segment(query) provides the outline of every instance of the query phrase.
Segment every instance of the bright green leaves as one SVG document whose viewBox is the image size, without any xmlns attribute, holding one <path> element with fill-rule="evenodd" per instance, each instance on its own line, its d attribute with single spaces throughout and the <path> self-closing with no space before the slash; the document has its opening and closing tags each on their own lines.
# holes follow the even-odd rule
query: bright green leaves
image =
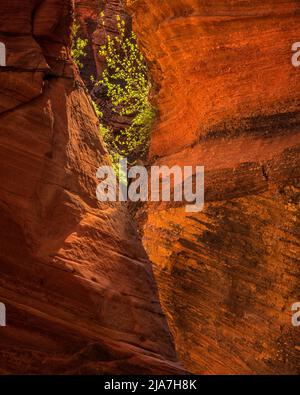
<svg viewBox="0 0 300 395">
<path fill-rule="evenodd" d="M 76 20 L 73 25 L 72 32 L 72 42 L 71 55 L 74 61 L 77 65 L 80 70 L 83 66 L 83 65 L 80 60 L 81 58 L 86 56 L 86 54 L 85 49 L 88 43 L 88 39 L 82 39 L 78 36 L 78 32 L 80 27 L 80 25 L 76 23 Z"/>
<path fill-rule="evenodd" d="M 133 32 L 129 32 L 125 22 L 118 14 L 116 18 L 117 35 L 113 36 L 107 35 L 105 44 L 101 46 L 98 53 L 106 66 L 100 79 L 91 76 L 91 84 L 95 87 L 101 87 L 101 94 L 106 97 L 110 110 L 118 118 L 123 116 L 126 120 L 124 124 L 131 124 L 123 129 L 113 130 L 111 119 L 106 122 L 101 108 L 96 104 L 97 98 L 94 93 L 93 107 L 100 121 L 100 132 L 107 146 L 113 165 L 116 170 L 120 158 L 127 157 L 129 166 L 134 165 L 136 161 L 145 159 L 148 153 L 150 133 L 155 117 L 155 111 L 148 99 L 151 88 L 151 84 L 148 75 L 148 69 L 144 58 L 138 47 L 136 36 Z M 79 33 L 80 26 L 75 21 L 72 34 L 73 40 L 71 51 L 74 62 L 78 65 L 79 69 L 83 68 L 82 60 L 86 55 L 86 47 L 89 40 L 80 38 Z M 104 12 L 100 16 L 100 26 L 106 29 Z M 96 88 L 94 92 L 100 92 Z"/>
<path fill-rule="evenodd" d="M 134 164 L 137 158 L 141 159 L 145 158 L 148 150 L 149 135 L 155 116 L 155 112 L 148 99 L 151 86 L 148 76 L 148 69 L 144 58 L 142 54 L 139 50 L 136 37 L 134 33 L 128 34 L 126 32 L 125 21 L 118 15 L 116 18 L 118 34 L 115 37 L 107 36 L 107 42 L 100 47 L 99 54 L 105 60 L 106 66 L 101 78 L 94 84 L 103 86 L 112 106 L 112 111 L 119 116 L 128 116 L 132 118 L 131 125 L 115 134 L 108 126 L 102 125 L 102 131 L 105 130 L 104 138 L 113 161 L 117 162 L 120 157 L 127 157 L 130 164 Z M 102 14 L 101 18 L 103 26 L 104 19 Z"/>
</svg>

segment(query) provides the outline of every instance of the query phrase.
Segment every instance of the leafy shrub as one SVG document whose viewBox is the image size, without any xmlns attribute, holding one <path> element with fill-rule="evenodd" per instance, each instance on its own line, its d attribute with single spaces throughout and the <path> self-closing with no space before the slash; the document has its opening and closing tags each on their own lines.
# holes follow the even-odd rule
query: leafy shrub
<svg viewBox="0 0 300 395">
<path fill-rule="evenodd" d="M 96 80 L 91 76 L 91 81 L 94 87 L 99 87 L 109 101 L 112 112 L 118 116 L 123 116 L 130 120 L 131 125 L 115 132 L 111 125 L 105 123 L 103 113 L 97 104 L 97 97 L 93 96 L 93 107 L 100 121 L 100 132 L 106 144 L 115 170 L 118 175 L 118 163 L 120 158 L 126 157 L 130 165 L 134 165 L 138 159 L 144 160 L 148 152 L 150 133 L 155 117 L 155 111 L 148 99 L 151 87 L 148 75 L 148 69 L 144 58 L 138 47 L 137 39 L 134 33 L 126 33 L 125 21 L 118 15 L 116 19 L 118 35 L 112 37 L 108 35 L 106 43 L 100 47 L 99 54 L 106 66 L 100 79 Z M 79 68 L 83 68 L 82 60 L 86 55 L 85 49 L 88 43 L 88 39 L 82 39 L 79 35 L 79 24 L 73 23 L 71 56 Z M 100 16 L 100 22 L 105 29 L 104 12 Z M 97 93 L 97 88 L 92 91 Z"/>
<path fill-rule="evenodd" d="M 115 134 L 113 132 L 109 125 L 102 125 L 100 129 L 112 159 L 113 163 L 117 163 L 120 157 L 124 157 L 128 158 L 129 164 L 134 164 L 137 158 L 141 159 L 145 158 L 148 151 L 149 136 L 155 116 L 155 111 L 148 99 L 151 86 L 148 76 L 148 69 L 144 58 L 138 47 L 136 36 L 133 32 L 126 36 L 125 21 L 119 16 L 117 16 L 117 24 L 118 34 L 113 37 L 107 36 L 107 42 L 100 47 L 99 54 L 105 60 L 106 66 L 101 78 L 97 81 L 92 79 L 95 85 L 104 87 L 105 92 L 110 101 L 114 113 L 120 116 L 128 116 L 132 117 L 131 125 Z M 103 13 L 101 16 L 102 24 L 104 25 Z"/>
<path fill-rule="evenodd" d="M 74 61 L 77 65 L 79 69 L 83 68 L 83 65 L 80 60 L 81 58 L 86 56 L 87 55 L 85 51 L 85 49 L 88 43 L 88 39 L 83 39 L 78 36 L 80 25 L 75 22 L 77 21 L 75 21 L 72 28 L 72 40 L 71 55 Z"/>
</svg>

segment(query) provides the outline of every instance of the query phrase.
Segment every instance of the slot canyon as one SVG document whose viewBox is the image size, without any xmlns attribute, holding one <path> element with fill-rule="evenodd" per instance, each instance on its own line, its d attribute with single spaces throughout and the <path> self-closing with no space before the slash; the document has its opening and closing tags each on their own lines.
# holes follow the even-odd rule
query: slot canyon
<svg viewBox="0 0 300 395">
<path fill-rule="evenodd" d="M 2 0 L 0 42 L 6 44 L 6 65 L 0 68 L 0 302 L 6 305 L 6 326 L 0 328 L 0 374 L 295 374 L 300 374 L 300 331 L 292 323 L 291 306 L 300 299 L 300 68 L 292 66 L 292 44 L 300 40 L 300 3 L 296 0 L 22 0 Z M 187 213 L 182 202 L 144 203 L 135 207 L 119 202 L 99 202 L 96 197 L 98 166 L 110 164 L 109 151 L 99 132 L 99 118 L 92 103 L 95 98 L 105 120 L 115 132 L 131 123 L 131 116 L 116 116 L 92 84 L 90 76 L 101 77 L 106 64 L 96 55 L 108 36 L 118 34 L 116 20 L 120 15 L 126 23 L 126 32 L 134 31 L 141 51 L 147 62 L 151 84 L 150 100 L 157 112 L 149 138 L 148 166 L 205 166 L 205 203 L 202 212 Z M 88 42 L 81 70 L 71 58 L 73 19 L 79 24 L 79 36 Z M 104 26 L 99 23 L 100 11 L 105 21 Z"/>
</svg>

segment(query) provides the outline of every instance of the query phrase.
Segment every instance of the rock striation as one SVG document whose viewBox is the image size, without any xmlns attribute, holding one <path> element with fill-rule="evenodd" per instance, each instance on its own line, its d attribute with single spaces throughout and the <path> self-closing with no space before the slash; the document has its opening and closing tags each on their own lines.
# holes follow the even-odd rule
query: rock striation
<svg viewBox="0 0 300 395">
<path fill-rule="evenodd" d="M 7 327 L 0 327 L 0 374 L 105 373 L 179 373 L 184 371 L 177 364 L 171 336 L 159 303 L 151 266 L 125 207 L 117 203 L 99 203 L 96 199 L 96 171 L 99 165 L 108 163 L 107 154 L 98 133 L 98 120 L 76 70 L 70 58 L 70 29 L 73 13 L 72 0 L 22 0 L 10 0 L 1 2 L 1 24 L 0 39 L 7 47 L 7 66 L 0 68 L 0 120 L 1 124 L 0 147 L 0 302 L 5 303 L 7 311 Z"/>
<path fill-rule="evenodd" d="M 249 0 L 168 0 L 126 0 L 127 8 L 133 18 L 133 26 L 150 66 L 154 82 L 154 100 L 160 115 L 151 139 L 151 162 L 156 165 L 205 165 L 205 209 L 200 213 L 186 213 L 183 207 L 177 207 L 171 204 L 149 205 L 142 209 L 144 244 L 154 267 L 162 303 L 174 335 L 178 352 L 187 369 L 197 373 L 241 374 L 300 373 L 299 330 L 291 325 L 291 305 L 300 299 L 300 242 L 299 238 L 300 220 L 299 200 L 300 196 L 300 69 L 292 66 L 292 44 L 300 40 L 300 5 L 298 1 Z"/>
</svg>

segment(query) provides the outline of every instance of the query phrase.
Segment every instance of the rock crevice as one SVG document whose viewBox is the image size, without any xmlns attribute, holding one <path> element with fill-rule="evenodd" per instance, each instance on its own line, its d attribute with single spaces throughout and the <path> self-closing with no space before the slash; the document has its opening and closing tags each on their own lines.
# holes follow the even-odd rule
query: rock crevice
<svg viewBox="0 0 300 395">
<path fill-rule="evenodd" d="M 0 108 L 1 112 L 0 159 L 0 268 L 0 299 L 7 307 L 7 326 L 0 329 L 0 372 L 25 374 L 76 373 L 178 373 L 183 371 L 177 364 L 171 336 L 159 303 L 151 267 L 126 208 L 117 203 L 99 203 L 96 198 L 96 170 L 102 164 L 108 164 L 107 153 L 99 136 L 97 119 L 70 57 L 70 28 L 73 10 L 71 0 L 24 0 L 21 7 L 19 0 L 10 0 L 1 3 L 1 29 L 0 38 L 7 46 L 7 67 L 0 69 Z"/>
</svg>

